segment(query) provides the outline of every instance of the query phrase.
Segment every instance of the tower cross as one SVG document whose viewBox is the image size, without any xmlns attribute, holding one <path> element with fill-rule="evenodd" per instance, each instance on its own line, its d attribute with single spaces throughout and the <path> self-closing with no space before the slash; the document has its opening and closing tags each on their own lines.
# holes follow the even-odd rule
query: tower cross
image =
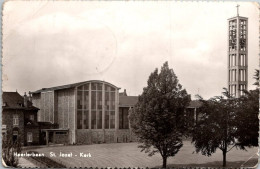
<svg viewBox="0 0 260 169">
<path fill-rule="evenodd" d="M 237 7 L 237 16 L 239 16 L 239 7 L 240 5 L 235 6 Z"/>
</svg>

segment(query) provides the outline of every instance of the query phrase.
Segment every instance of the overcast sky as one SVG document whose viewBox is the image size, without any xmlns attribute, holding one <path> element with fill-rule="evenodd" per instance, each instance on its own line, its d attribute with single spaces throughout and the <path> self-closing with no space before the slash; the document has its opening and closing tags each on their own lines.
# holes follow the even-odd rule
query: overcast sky
<svg viewBox="0 0 260 169">
<path fill-rule="evenodd" d="M 91 80 L 104 80 L 128 91 L 128 95 L 139 95 L 147 84 L 147 80 L 151 72 L 161 67 L 166 60 L 178 77 L 179 81 L 192 97 L 198 93 L 205 98 L 220 95 L 223 87 L 227 87 L 227 19 L 237 15 L 236 2 L 165 2 L 156 1 L 144 2 L 119 2 L 113 1 L 109 2 L 73 1 L 9 1 L 4 4 L 3 19 L 3 91 L 13 91 L 17 89 L 20 94 L 30 91 L 34 91 L 43 88 Z M 250 2 L 240 2 L 239 15 L 249 18 L 249 39 L 248 43 L 249 65 L 249 89 L 255 89 L 253 75 L 259 64 L 258 54 L 259 50 L 259 13 L 257 4 Z"/>
</svg>

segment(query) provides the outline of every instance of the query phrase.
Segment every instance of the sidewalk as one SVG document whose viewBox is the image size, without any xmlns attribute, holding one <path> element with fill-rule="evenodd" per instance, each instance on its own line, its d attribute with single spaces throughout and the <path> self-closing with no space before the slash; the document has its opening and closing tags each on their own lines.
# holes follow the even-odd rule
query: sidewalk
<svg viewBox="0 0 260 169">
<path fill-rule="evenodd" d="M 37 166 L 28 160 L 23 157 L 21 157 L 19 158 L 19 162 L 18 166 L 22 168 L 30 168 L 28 167 L 32 168 L 36 168 Z"/>
</svg>

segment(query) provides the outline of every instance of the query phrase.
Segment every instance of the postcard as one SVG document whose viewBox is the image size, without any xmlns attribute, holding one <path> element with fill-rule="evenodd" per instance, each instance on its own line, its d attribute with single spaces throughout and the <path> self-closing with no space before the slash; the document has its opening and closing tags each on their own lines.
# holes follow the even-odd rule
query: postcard
<svg viewBox="0 0 260 169">
<path fill-rule="evenodd" d="M 11 0 L 3 3 L 2 20 L 2 165 L 21 168 L 77 168 L 81 167 L 94 168 L 125 168 L 210 167 L 214 168 L 225 167 L 232 168 L 247 167 L 258 167 L 259 97 L 259 3 L 246 1 L 215 2 L 167 1 L 36 1 Z"/>
</svg>

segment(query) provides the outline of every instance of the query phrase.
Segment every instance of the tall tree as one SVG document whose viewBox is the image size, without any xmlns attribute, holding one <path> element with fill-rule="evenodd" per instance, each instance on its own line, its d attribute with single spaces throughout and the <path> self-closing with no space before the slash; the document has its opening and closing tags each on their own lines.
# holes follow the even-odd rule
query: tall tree
<svg viewBox="0 0 260 169">
<path fill-rule="evenodd" d="M 7 138 L 5 137 L 4 136 L 2 143 L 2 157 L 5 165 L 9 167 L 17 167 L 19 162 L 18 157 L 14 155 L 14 152 L 20 153 L 21 151 L 21 144 L 20 137 L 18 137 L 18 140 L 14 142 L 13 143 L 12 137 Z"/>
<path fill-rule="evenodd" d="M 217 149 L 221 149 L 223 156 L 223 167 L 227 166 L 226 165 L 226 158 L 227 154 L 233 147 L 237 147 L 245 150 L 245 147 L 237 142 L 236 138 L 237 134 L 236 124 L 236 115 L 235 111 L 237 108 L 237 99 L 230 96 L 225 88 L 224 96 L 217 96 L 212 98 L 208 100 L 203 100 L 201 97 L 200 99 L 203 104 L 200 112 L 201 117 L 194 129 L 192 133 L 192 142 L 195 146 L 197 154 L 199 151 L 204 155 L 210 156 L 215 153 Z"/>
<path fill-rule="evenodd" d="M 179 121 L 183 118 L 185 107 L 189 105 L 190 99 L 190 95 L 188 95 L 186 91 L 179 82 L 173 70 L 168 68 L 168 64 L 166 61 L 161 68 L 160 74 L 157 69 L 150 75 L 147 84 L 148 86 L 143 89 L 143 93 L 139 97 L 138 102 L 135 107 L 129 116 L 132 130 L 136 135 L 142 144 L 140 148 L 151 156 L 156 153 L 160 153 L 162 157 L 163 161 L 163 168 L 166 168 L 167 162 L 167 158 L 176 154 L 183 145 L 182 142 L 182 136 L 185 130 L 185 126 Z"/>
<path fill-rule="evenodd" d="M 244 91 L 244 95 L 239 98 L 239 106 L 237 110 L 237 114 L 236 118 L 237 124 L 237 138 L 241 145 L 250 147 L 253 146 L 258 146 L 258 142 L 259 122 L 258 118 L 259 110 L 259 90 L 258 88 L 254 89 L 256 90 Z M 255 69 L 254 79 L 257 81 L 253 84 L 257 86 L 259 86 L 259 70 Z"/>
<path fill-rule="evenodd" d="M 244 91 L 244 95 L 239 98 L 239 102 L 236 116 L 237 128 L 237 135 L 236 137 L 240 144 L 247 147 L 258 146 L 258 142 L 259 122 L 258 116 L 259 112 L 259 89 L 254 89 L 256 90 Z"/>
</svg>

